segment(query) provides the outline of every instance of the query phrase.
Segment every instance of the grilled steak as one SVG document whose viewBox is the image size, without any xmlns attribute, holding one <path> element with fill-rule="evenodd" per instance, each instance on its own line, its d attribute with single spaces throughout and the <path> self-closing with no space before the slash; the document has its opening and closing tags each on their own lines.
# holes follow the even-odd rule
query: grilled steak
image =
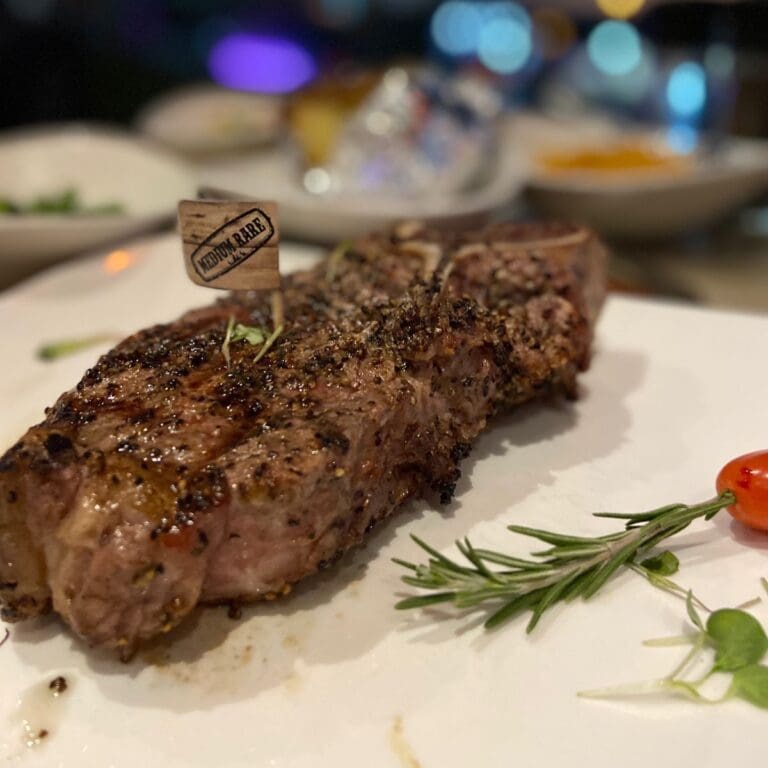
<svg viewBox="0 0 768 768">
<path fill-rule="evenodd" d="M 574 395 L 576 371 L 587 366 L 593 323 L 602 300 L 604 250 L 589 233 L 565 227 L 499 226 L 477 233 L 446 235 L 409 223 L 386 235 L 370 236 L 331 254 L 323 265 L 285 279 L 287 330 L 259 362 L 248 343 L 232 343 L 229 366 L 220 351 L 228 317 L 249 324 L 267 324 L 268 310 L 261 297 L 244 292 L 128 338 L 107 354 L 0 461 L 0 598 L 5 621 L 17 621 L 53 609 L 90 644 L 126 648 L 172 628 L 197 604 L 269 598 L 288 592 L 296 581 L 331 564 L 410 497 L 431 497 L 447 503 L 459 476 L 458 465 L 492 414 L 524 401 L 552 394 Z"/>
</svg>

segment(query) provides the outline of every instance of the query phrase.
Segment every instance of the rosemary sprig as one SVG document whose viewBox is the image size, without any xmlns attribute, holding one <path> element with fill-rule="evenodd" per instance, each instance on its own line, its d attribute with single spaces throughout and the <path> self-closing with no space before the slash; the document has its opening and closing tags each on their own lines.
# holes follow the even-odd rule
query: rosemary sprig
<svg viewBox="0 0 768 768">
<path fill-rule="evenodd" d="M 564 535 L 548 531 L 516 525 L 508 526 L 510 531 L 543 541 L 550 548 L 531 554 L 532 559 L 513 557 L 499 552 L 475 548 L 467 538 L 455 544 L 468 563 L 461 564 L 445 556 L 416 537 L 411 537 L 430 556 L 427 564 L 418 565 L 402 560 L 394 560 L 412 573 L 401 578 L 406 584 L 432 593 L 407 598 L 397 603 L 396 609 L 409 609 L 450 602 L 458 609 L 493 610 L 485 622 L 486 629 L 495 628 L 526 610 L 533 611 L 526 632 L 531 632 L 545 612 L 558 602 L 592 598 L 622 566 L 644 568 L 636 565 L 637 558 L 667 538 L 681 531 L 698 518 L 710 519 L 722 509 L 734 503 L 735 495 L 727 489 L 717 497 L 697 505 L 674 504 L 638 514 L 597 513 L 597 517 L 625 520 L 625 530 L 593 538 Z"/>
</svg>

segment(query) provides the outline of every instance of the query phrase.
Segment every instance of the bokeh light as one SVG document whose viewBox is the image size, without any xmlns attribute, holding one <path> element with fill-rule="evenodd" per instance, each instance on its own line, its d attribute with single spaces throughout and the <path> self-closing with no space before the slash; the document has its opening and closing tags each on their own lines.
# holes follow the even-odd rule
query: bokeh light
<svg viewBox="0 0 768 768">
<path fill-rule="evenodd" d="M 486 22 L 503 18 L 516 20 L 521 26 L 531 29 L 531 19 L 527 11 L 518 3 L 513 0 L 492 0 L 494 1 L 478 3 L 477 6 L 480 11 L 482 19 Z"/>
<path fill-rule="evenodd" d="M 294 91 L 312 80 L 316 73 L 316 65 L 311 55 L 298 43 L 285 38 L 241 32 L 224 36 L 214 44 L 208 58 L 208 68 L 212 78 L 219 84 L 236 89 L 266 93 L 284 93 Z"/>
<path fill-rule="evenodd" d="M 431 25 L 431 35 L 436 46 L 443 52 L 453 56 L 467 56 L 475 53 L 479 40 L 483 20 L 478 5 L 458 0 L 449 0 L 438 7 L 432 18 Z"/>
<path fill-rule="evenodd" d="M 698 142 L 698 132 L 693 126 L 682 124 L 671 126 L 667 132 L 667 142 L 670 148 L 674 151 L 683 154 L 687 154 L 694 151 Z"/>
<path fill-rule="evenodd" d="M 136 258 L 135 254 L 127 250 L 116 250 L 109 253 L 102 261 L 102 266 L 105 272 L 109 274 L 114 274 L 125 270 L 132 266 L 136 262 Z"/>
<path fill-rule="evenodd" d="M 440 5 L 432 16 L 431 33 L 434 43 L 442 52 L 455 57 L 475 56 L 490 70 L 498 74 L 511 74 L 523 68 L 533 53 L 533 25 L 528 12 L 518 3 L 511 0 L 501 0 L 466 2 L 458 0 L 449 0 Z"/>
<path fill-rule="evenodd" d="M 307 170 L 304 176 L 304 186 L 307 191 L 312 194 L 321 195 L 329 191 L 331 187 L 331 178 L 328 172 L 323 168 L 319 167 L 315 167 Z"/>
<path fill-rule="evenodd" d="M 532 53 L 532 37 L 530 20 L 526 17 L 525 22 L 515 16 L 504 16 L 493 19 L 482 26 L 478 47 L 478 56 L 481 62 L 491 71 L 501 74 L 511 74 L 519 70 L 526 64 Z"/>
<path fill-rule="evenodd" d="M 628 74 L 640 64 L 643 52 L 640 36 L 633 25 L 622 21 L 608 20 L 600 23 L 591 32 L 588 39 L 587 46 L 589 57 L 595 67 L 603 73 L 614 76 L 620 76 Z"/>
<path fill-rule="evenodd" d="M 623 111 L 628 110 L 636 117 L 644 118 L 657 102 L 655 95 L 666 84 L 666 74 L 662 73 L 657 52 L 652 44 L 646 40 L 642 40 L 641 45 L 642 53 L 639 64 L 629 72 L 623 75 L 609 75 L 596 68 L 589 55 L 586 46 L 580 47 L 561 66 L 562 84 L 579 97 L 600 102 Z"/>
<path fill-rule="evenodd" d="M 678 117 L 685 118 L 693 118 L 701 112 L 705 104 L 706 98 L 706 75 L 703 68 L 696 62 L 689 61 L 678 64 L 671 72 L 667 85 L 666 91 L 667 101 L 671 111 Z"/>
<path fill-rule="evenodd" d="M 658 66 L 654 58 L 644 50 L 639 65 L 626 74 L 619 76 L 604 76 L 602 86 L 606 94 L 617 101 L 626 105 L 637 105 L 650 96 L 654 88 L 654 84 L 657 82 Z"/>
<path fill-rule="evenodd" d="M 627 19 L 639 12 L 645 4 L 645 0 L 597 0 L 597 5 L 604 14 L 613 18 L 622 19 Z"/>
</svg>

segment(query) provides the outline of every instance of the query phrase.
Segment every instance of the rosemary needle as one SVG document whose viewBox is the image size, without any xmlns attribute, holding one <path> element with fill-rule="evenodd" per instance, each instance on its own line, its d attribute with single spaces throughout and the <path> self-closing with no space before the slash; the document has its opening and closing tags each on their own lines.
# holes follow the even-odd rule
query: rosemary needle
<svg viewBox="0 0 768 768">
<path fill-rule="evenodd" d="M 526 631 L 532 631 L 546 610 L 558 602 L 591 597 L 623 566 L 635 566 L 637 557 L 651 549 L 665 539 L 681 531 L 698 518 L 710 519 L 722 509 L 734 503 L 736 496 L 728 489 L 716 497 L 698 505 L 673 504 L 638 514 L 599 514 L 595 516 L 626 521 L 624 529 L 614 533 L 593 538 L 564 535 L 544 530 L 515 525 L 507 527 L 511 531 L 546 543 L 550 548 L 532 554 L 530 559 L 512 557 L 502 553 L 473 547 L 468 538 L 457 542 L 457 547 L 466 561 L 464 565 L 447 557 L 416 537 L 411 537 L 430 556 L 426 564 L 418 565 L 402 560 L 394 560 L 412 573 L 401 578 L 406 584 L 431 593 L 406 598 L 395 605 L 399 610 L 451 602 L 456 608 L 486 610 L 491 612 L 484 625 L 489 630 L 528 610 L 533 612 Z"/>
</svg>

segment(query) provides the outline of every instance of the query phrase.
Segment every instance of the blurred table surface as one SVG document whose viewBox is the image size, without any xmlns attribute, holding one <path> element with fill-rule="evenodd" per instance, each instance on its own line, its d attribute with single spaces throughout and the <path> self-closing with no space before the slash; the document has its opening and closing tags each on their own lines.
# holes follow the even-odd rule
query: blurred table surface
<svg viewBox="0 0 768 768">
<path fill-rule="evenodd" d="M 706 306 L 754 312 L 768 312 L 768 227 L 761 233 L 753 226 L 747 226 L 748 217 L 742 215 L 710 233 L 694 236 L 678 242 L 639 244 L 611 243 L 612 258 L 611 269 L 612 287 L 616 290 L 653 296 L 677 298 Z"/>
<path fill-rule="evenodd" d="M 611 289 L 618 292 L 661 298 L 672 298 L 715 308 L 768 313 L 768 208 L 739 216 L 712 232 L 672 242 L 650 243 L 609 243 L 612 256 L 610 267 Z M 19 283 L 19 277 L 0 271 L 0 292 L 11 290 Z M 523 212 L 516 210 L 508 212 L 518 217 Z M 762 232 L 754 222 L 762 222 Z"/>
</svg>

